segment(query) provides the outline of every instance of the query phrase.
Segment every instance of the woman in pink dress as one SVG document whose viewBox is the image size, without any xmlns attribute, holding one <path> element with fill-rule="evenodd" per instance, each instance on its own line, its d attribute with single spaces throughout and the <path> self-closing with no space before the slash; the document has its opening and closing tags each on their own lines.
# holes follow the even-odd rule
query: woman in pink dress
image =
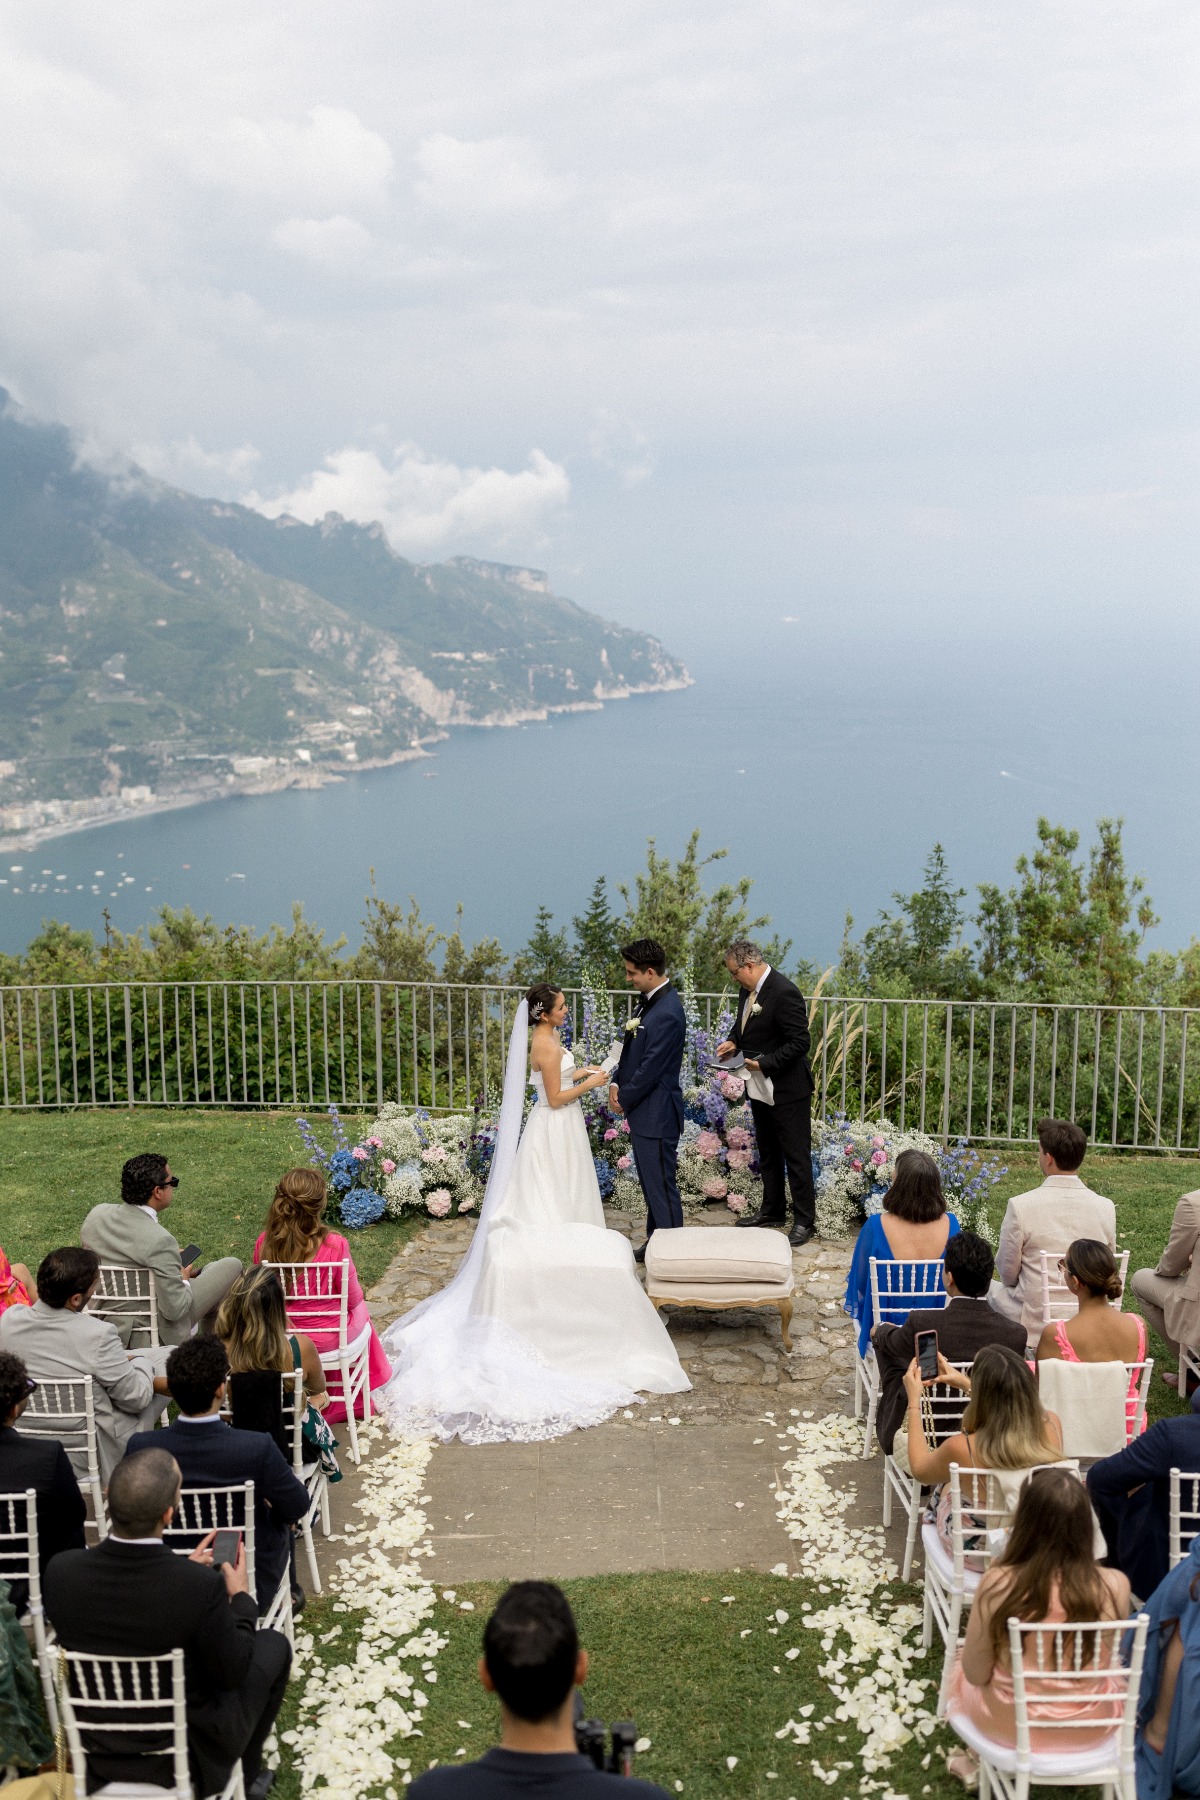
<svg viewBox="0 0 1200 1800">
<path fill-rule="evenodd" d="M 14 1305 L 31 1306 L 36 1295 L 36 1284 L 30 1272 L 22 1263 L 10 1263 L 4 1251 L 0 1248 L 0 1312 Z"/>
<path fill-rule="evenodd" d="M 1071 1244 L 1058 1264 L 1065 1284 L 1078 1302 L 1076 1317 L 1045 1326 L 1037 1348 L 1037 1362 L 1057 1359 L 1078 1363 L 1121 1362 L 1129 1365 L 1145 1360 L 1147 1344 L 1146 1326 L 1140 1314 L 1118 1310 L 1116 1304 L 1122 1292 L 1114 1256 L 1106 1244 L 1096 1240 L 1078 1239 Z M 1137 1417 L 1140 1373 L 1135 1370 L 1130 1379 L 1127 1403 L 1127 1437 L 1131 1437 Z M 1147 1422 L 1143 1416 L 1141 1429 L 1145 1431 Z"/>
<path fill-rule="evenodd" d="M 1130 1584 L 1125 1574 L 1098 1565 L 1093 1550 L 1093 1514 L 1086 1488 L 1078 1476 L 1063 1468 L 1035 1471 L 1021 1491 L 1004 1554 L 982 1575 L 948 1687 L 947 1708 L 950 1725 L 1003 1746 L 1016 1747 L 1016 1715 L 1007 1620 L 1066 1624 L 1126 1619 L 1130 1609 Z M 1101 1745 L 1119 1723 L 1119 1682 L 1112 1682 L 1112 1696 L 1079 1702 L 1077 1681 L 1032 1673 L 1026 1655 L 1026 1691 L 1030 1706 L 1030 1748 L 1035 1752 L 1071 1754 Z M 948 1757 L 947 1770 L 974 1787 L 978 1774 L 978 1758 L 965 1745 Z M 1080 1729 L 1067 1731 L 1037 1726 L 1039 1720 L 1078 1719 Z M 1076 1649 L 1070 1637 L 1064 1645 L 1068 1667 Z"/>
<path fill-rule="evenodd" d="M 264 1230 L 255 1242 L 254 1263 L 348 1263 L 347 1343 L 352 1346 L 364 1331 L 370 1331 L 368 1384 L 372 1393 L 391 1379 L 391 1366 L 370 1315 L 346 1238 L 328 1227 L 324 1220 L 327 1197 L 326 1182 L 320 1171 L 310 1166 L 290 1170 L 277 1185 Z M 288 1312 L 291 1326 L 307 1331 L 319 1352 L 327 1354 L 337 1348 L 337 1332 L 305 1324 L 305 1314 L 313 1312 L 315 1303 L 302 1297 L 289 1301 Z M 330 1422 L 346 1420 L 345 1402 L 340 1396 L 332 1398 L 323 1416 Z M 341 1386 L 336 1369 L 326 1369 L 326 1375 Z"/>
</svg>

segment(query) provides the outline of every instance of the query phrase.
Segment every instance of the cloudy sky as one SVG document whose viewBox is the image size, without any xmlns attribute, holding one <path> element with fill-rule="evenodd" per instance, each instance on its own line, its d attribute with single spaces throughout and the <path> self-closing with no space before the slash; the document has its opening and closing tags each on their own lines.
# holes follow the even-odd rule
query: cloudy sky
<svg viewBox="0 0 1200 1800">
<path fill-rule="evenodd" d="M 0 378 L 33 413 L 66 421 L 97 451 L 122 449 L 179 484 L 317 518 L 327 510 L 384 521 L 398 549 L 424 560 L 465 551 L 546 565 L 560 590 L 677 637 L 768 612 L 824 621 L 918 618 L 970 634 L 981 620 L 1182 618 L 1191 598 L 1196 536 L 1197 9 L 1191 0 L 1088 0 L 912 6 L 901 0 L 595 0 L 578 7 L 518 0 L 326 2 L 4 0 L 0 23 Z"/>
</svg>

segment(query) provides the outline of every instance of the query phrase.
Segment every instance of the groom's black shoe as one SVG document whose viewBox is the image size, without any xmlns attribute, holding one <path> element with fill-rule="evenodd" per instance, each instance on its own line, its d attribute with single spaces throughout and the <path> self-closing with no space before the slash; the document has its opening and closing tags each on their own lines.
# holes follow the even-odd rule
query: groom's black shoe
<svg viewBox="0 0 1200 1800">
<path fill-rule="evenodd" d="M 771 1215 L 760 1209 L 756 1214 L 741 1217 L 735 1220 L 735 1224 L 740 1227 L 766 1227 L 781 1228 L 786 1226 L 786 1215 Z"/>
<path fill-rule="evenodd" d="M 633 1253 L 635 1263 L 640 1265 L 645 1263 L 648 1240 L 647 1242 L 634 1248 Z"/>
<path fill-rule="evenodd" d="M 815 1228 L 797 1222 L 793 1226 L 788 1236 L 788 1243 L 794 1248 L 798 1248 L 808 1243 L 815 1235 Z"/>
</svg>

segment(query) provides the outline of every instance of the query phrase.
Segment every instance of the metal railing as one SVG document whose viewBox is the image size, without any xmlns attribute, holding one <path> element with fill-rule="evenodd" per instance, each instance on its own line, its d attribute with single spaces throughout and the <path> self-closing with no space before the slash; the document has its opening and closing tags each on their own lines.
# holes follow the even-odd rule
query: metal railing
<svg viewBox="0 0 1200 1800">
<path fill-rule="evenodd" d="M 496 1099 L 519 989 L 504 986 L 350 980 L 50 984 L 0 987 L 0 1107 L 11 1109 L 136 1106 L 185 1106 L 296 1109 L 338 1106 L 364 1112 L 387 1100 L 440 1112 Z M 1032 1142 L 1041 1116 L 1073 1117 L 1096 1144 L 1200 1153 L 1200 1051 L 1190 1009 L 819 997 L 810 1003 L 815 1111 L 869 1118 L 885 1115 L 901 1128 L 998 1144 Z M 696 996 L 699 1025 L 711 1034 L 732 1003 L 729 993 Z M 637 996 L 622 991 L 608 997 L 618 1029 Z M 568 992 L 575 1035 L 583 1025 L 583 995 Z"/>
</svg>

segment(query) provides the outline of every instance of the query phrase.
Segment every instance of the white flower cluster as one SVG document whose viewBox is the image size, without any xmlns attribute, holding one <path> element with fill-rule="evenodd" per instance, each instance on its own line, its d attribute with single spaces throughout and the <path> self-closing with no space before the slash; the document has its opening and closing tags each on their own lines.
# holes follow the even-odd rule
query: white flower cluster
<svg viewBox="0 0 1200 1800">
<path fill-rule="evenodd" d="M 379 1790 L 390 1800 L 412 1779 L 411 1759 L 394 1754 L 393 1741 L 417 1735 L 428 1700 L 421 1683 L 436 1683 L 435 1657 L 448 1641 L 425 1623 L 434 1608 L 435 1594 L 418 1563 L 428 1524 L 419 1502 L 432 1446 L 430 1440 L 388 1439 L 382 1452 L 361 1465 L 362 1496 L 354 1503 L 365 1519 L 345 1532 L 348 1544 L 361 1547 L 339 1561 L 331 1586 L 337 1612 L 359 1614 L 360 1630 L 354 1660 L 327 1666 L 320 1661 L 311 1633 L 298 1633 L 293 1676 L 305 1679 L 297 1726 L 281 1735 L 293 1754 L 303 1794 L 322 1792 L 353 1800 Z M 368 1453 L 385 1433 L 379 1422 L 360 1430 L 360 1441 Z M 329 1643 L 342 1628 L 336 1627 L 319 1641 Z"/>
<path fill-rule="evenodd" d="M 940 1142 L 919 1132 L 901 1132 L 887 1121 L 844 1120 L 813 1122 L 813 1146 L 819 1167 L 816 1183 L 816 1212 L 818 1233 L 823 1237 L 844 1238 L 853 1236 L 865 1210 L 880 1210 L 872 1191 L 890 1186 L 899 1154 L 906 1149 L 922 1150 L 937 1160 L 942 1152 Z"/>
<path fill-rule="evenodd" d="M 936 1714 L 923 1703 L 937 1681 L 913 1676 L 913 1665 L 923 1654 L 919 1640 L 920 1608 L 894 1599 L 887 1590 L 899 1571 L 887 1555 L 882 1526 L 853 1526 L 845 1516 L 858 1500 L 854 1486 L 836 1489 L 822 1471 L 855 1459 L 861 1448 L 861 1426 L 844 1414 L 832 1414 L 822 1419 L 796 1418 L 785 1429 L 797 1452 L 784 1466 L 786 1485 L 777 1489 L 778 1514 L 790 1537 L 804 1545 L 804 1575 L 832 1597 L 827 1607 L 804 1611 L 803 1626 L 819 1633 L 827 1659 L 818 1670 L 837 1704 L 826 1720 L 811 1722 L 812 1707 L 802 1708 L 800 1720 L 789 1719 L 775 1736 L 799 1746 L 809 1745 L 819 1725 L 850 1723 L 862 1732 L 864 1741 L 858 1753 L 867 1775 L 888 1768 L 892 1754 L 915 1737 L 927 1737 L 936 1729 Z M 860 1793 L 887 1785 L 863 1779 Z M 817 1776 L 828 1783 L 827 1770 Z"/>
<path fill-rule="evenodd" d="M 476 1126 L 472 1116 L 464 1114 L 434 1117 L 417 1115 L 390 1101 L 382 1108 L 370 1131 L 382 1141 L 381 1156 L 395 1164 L 393 1171 L 385 1171 L 381 1186 L 388 1217 L 397 1218 L 414 1207 L 424 1207 L 444 1217 L 453 1205 L 456 1211 L 472 1211 L 480 1196 L 480 1185 L 467 1166 L 466 1151 Z M 436 1194 L 440 1200 L 429 1205 Z"/>
</svg>

